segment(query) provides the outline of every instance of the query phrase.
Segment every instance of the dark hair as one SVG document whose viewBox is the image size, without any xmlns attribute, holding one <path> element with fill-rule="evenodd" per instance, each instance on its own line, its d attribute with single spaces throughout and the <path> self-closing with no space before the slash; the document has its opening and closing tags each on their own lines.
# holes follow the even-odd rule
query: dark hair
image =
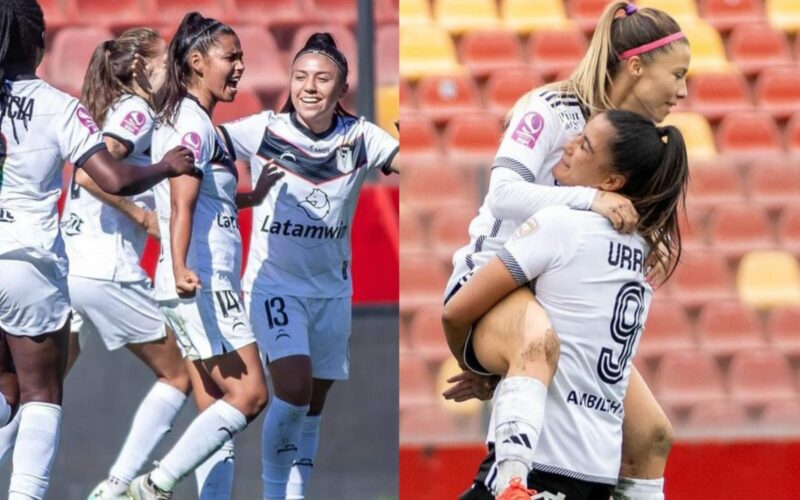
<svg viewBox="0 0 800 500">
<path fill-rule="evenodd" d="M 219 34 L 236 35 L 235 31 L 228 26 L 214 19 L 204 17 L 197 12 L 190 12 L 184 16 L 168 48 L 167 75 L 161 98 L 157 105 L 158 113 L 157 122 L 173 125 L 178 111 L 179 104 L 187 94 L 187 87 L 190 81 L 192 73 L 187 56 L 192 50 L 196 50 L 205 56 L 216 42 Z"/>
<path fill-rule="evenodd" d="M 136 55 L 149 59 L 155 55 L 155 46 L 160 37 L 157 31 L 147 28 L 134 28 L 124 32 L 115 40 L 109 40 L 102 43 L 95 49 L 86 72 L 82 89 L 81 100 L 86 106 L 97 124 L 102 127 L 109 107 L 124 94 L 133 94 L 133 67 Z M 155 105 L 152 94 L 149 99 L 151 107 Z"/>
<path fill-rule="evenodd" d="M 335 41 L 334 37 L 329 33 L 318 32 L 311 35 L 303 46 L 294 57 L 292 64 L 301 56 L 308 53 L 312 53 L 319 54 L 329 59 L 336 65 L 339 70 L 343 83 L 347 81 L 348 71 L 348 64 L 346 58 L 338 48 Z M 281 113 L 295 112 L 295 108 L 292 102 L 291 92 L 281 109 Z M 354 115 L 347 111 L 340 102 L 337 102 L 334 113 L 336 115 L 353 117 Z"/>
<path fill-rule="evenodd" d="M 44 49 L 44 39 L 45 25 L 43 12 L 36 0 L 1 0 L 0 5 L 0 125 L 3 118 L 11 96 L 5 85 L 5 72 L 9 66 L 17 64 L 35 64 L 36 48 Z M 27 120 L 23 117 L 23 124 L 27 129 Z M 12 128 L 16 139 L 16 128 Z"/>
<path fill-rule="evenodd" d="M 611 142 L 612 167 L 626 178 L 625 185 L 617 192 L 630 198 L 640 217 L 638 231 L 648 242 L 656 256 L 664 265 L 669 277 L 680 259 L 681 251 L 681 240 L 678 225 L 679 208 L 685 209 L 685 195 L 689 178 L 689 170 L 685 142 L 679 130 L 673 126 L 657 127 L 648 118 L 629 111 L 611 110 L 603 113 L 617 132 Z"/>
</svg>

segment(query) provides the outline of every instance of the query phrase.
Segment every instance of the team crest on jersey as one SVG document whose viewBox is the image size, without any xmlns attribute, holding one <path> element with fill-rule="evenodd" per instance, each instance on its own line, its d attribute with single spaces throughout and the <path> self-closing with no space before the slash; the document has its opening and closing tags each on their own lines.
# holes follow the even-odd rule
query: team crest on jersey
<svg viewBox="0 0 800 500">
<path fill-rule="evenodd" d="M 337 168 L 340 172 L 344 174 L 348 174 L 353 171 L 355 167 L 353 159 L 353 149 L 351 144 L 347 144 L 338 148 L 337 163 Z"/>
<path fill-rule="evenodd" d="M 121 127 L 135 135 L 138 135 L 142 130 L 146 123 L 146 116 L 143 112 L 137 111 L 130 111 L 124 118 L 121 123 Z"/>
<path fill-rule="evenodd" d="M 327 194 L 319 188 L 314 188 L 311 193 L 307 196 L 305 200 L 300 202 L 298 206 L 302 208 L 308 217 L 314 220 L 321 220 L 325 218 L 330 211 L 330 203 Z"/>
<path fill-rule="evenodd" d="M 510 239 L 514 240 L 522 238 L 531 234 L 538 230 L 539 226 L 535 219 L 531 217 L 520 225 L 515 231 L 512 235 Z"/>
<path fill-rule="evenodd" d="M 533 149 L 536 144 L 536 142 L 542 131 L 544 126 L 544 119 L 539 113 L 533 112 L 529 112 L 522 117 L 512 135 L 513 140 L 531 149 Z"/>
<path fill-rule="evenodd" d="M 68 219 L 60 223 L 60 225 L 65 234 L 69 236 L 73 236 L 77 235 L 81 233 L 81 227 L 83 223 L 84 223 L 82 219 L 75 214 L 71 213 Z"/>
<path fill-rule="evenodd" d="M 90 133 L 97 133 L 99 129 L 94 120 L 87 109 L 82 105 L 78 105 L 76 113 L 77 117 L 80 123 L 90 131 Z"/>
<path fill-rule="evenodd" d="M 202 142 L 199 134 L 195 132 L 189 132 L 183 136 L 181 141 L 181 145 L 187 148 L 193 152 L 195 159 L 195 161 L 199 161 L 201 157 L 202 147 Z"/>
</svg>

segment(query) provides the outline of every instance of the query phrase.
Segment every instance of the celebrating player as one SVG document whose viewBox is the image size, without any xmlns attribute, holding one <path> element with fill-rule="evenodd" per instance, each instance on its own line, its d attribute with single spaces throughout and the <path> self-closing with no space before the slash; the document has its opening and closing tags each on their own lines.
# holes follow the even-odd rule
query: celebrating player
<svg viewBox="0 0 800 500">
<path fill-rule="evenodd" d="M 244 281 L 245 305 L 261 348 L 265 354 L 275 394 L 264 421 L 262 446 L 264 499 L 304 498 L 319 438 L 320 417 L 327 394 L 335 380 L 348 379 L 352 284 L 350 277 L 350 230 L 360 188 L 371 170 L 398 172 L 393 162 L 399 150 L 397 141 L 373 124 L 349 114 L 339 102 L 347 91 L 348 63 L 328 33 L 313 34 L 293 59 L 289 96 L 280 113 L 267 111 L 219 127 L 238 159 L 249 160 L 254 177 L 264 168 L 264 161 L 274 160 L 287 175 L 269 194 L 265 202 L 254 208 L 251 244 Z"/>
<path fill-rule="evenodd" d="M 204 384 L 211 384 L 222 396 L 198 415 L 176 444 L 150 473 L 138 477 L 130 484 L 129 493 L 135 500 L 170 498 L 177 483 L 187 474 L 217 451 L 261 412 L 267 401 L 267 390 L 256 343 L 240 298 L 241 240 L 238 227 L 236 166 L 222 141 L 216 133 L 210 118 L 217 103 L 233 101 L 244 69 L 243 55 L 238 38 L 232 28 L 192 11 L 184 17 L 168 48 L 167 78 L 152 143 L 153 158 L 161 157 L 169 147 L 179 143 L 193 150 L 200 175 L 158 186 L 154 189 L 162 239 L 162 252 L 156 272 L 156 298 L 187 359 L 193 362 L 195 391 L 205 391 Z M 258 187 L 262 192 L 245 194 L 248 201 L 258 204 L 280 175 L 269 170 Z"/>
<path fill-rule="evenodd" d="M 8 499 L 41 499 L 47 490 L 50 471 L 58 445 L 64 370 L 67 358 L 70 307 L 66 276 L 67 262 L 58 228 L 57 202 L 61 191 L 61 170 L 66 159 L 85 171 L 104 190 L 115 194 L 128 195 L 142 192 L 166 177 L 180 175 L 194 169 L 191 150 L 178 148 L 166 154 L 156 166 L 141 167 L 124 165 L 109 154 L 99 130 L 87 109 L 73 98 L 34 76 L 44 52 L 45 23 L 41 8 L 35 0 L 7 0 L 0 3 L 0 96 L 0 173 L 0 225 L 0 276 L 0 329 L 17 377 L 1 376 L 3 397 L 0 421 L 7 423 L 18 383 L 19 397 L 19 425 L 13 457 L 13 468 Z"/>
<path fill-rule="evenodd" d="M 652 257 L 664 263 L 677 263 L 682 249 L 677 219 L 689 177 L 684 140 L 676 127 L 657 127 L 648 119 L 632 112 L 612 110 L 592 117 L 582 134 L 569 140 L 551 175 L 563 186 L 591 186 L 628 197 L 641 217 L 635 235 L 620 234 L 605 218 L 595 213 L 563 207 L 546 207 L 520 226 L 501 249 L 468 279 L 461 282 L 442 314 L 449 345 L 464 366 L 478 373 L 504 375 L 495 395 L 495 407 L 489 440 L 494 443 L 497 464 L 482 470 L 472 490 L 461 498 L 493 498 L 490 488 L 503 499 L 530 498 L 518 480 L 527 477 L 527 486 L 569 500 L 608 499 L 618 478 L 622 440 L 623 401 L 634 355 L 653 293 L 645 278 L 647 260 Z M 553 324 L 542 324 L 537 300 Z M 535 299 L 526 284 L 534 281 Z M 546 366 L 536 362 L 541 355 L 546 358 Z"/>
<path fill-rule="evenodd" d="M 556 187 L 551 170 L 561 158 L 561 147 L 584 128 L 587 117 L 607 109 L 617 108 L 637 112 L 657 122 L 663 121 L 677 101 L 686 96 L 686 77 L 690 56 L 688 42 L 675 21 L 661 10 L 646 8 L 637 10 L 631 3 L 615 2 L 606 7 L 599 21 L 588 51 L 568 80 L 547 85 L 523 96 L 511 111 L 505 134 L 495 159 L 488 193 L 478 215 L 470 225 L 470 243 L 454 254 L 454 270 L 446 289 L 446 296 L 451 295 L 458 282 L 494 256 L 519 224 L 545 206 L 565 205 L 578 209 L 593 210 L 609 218 L 617 229 L 628 233 L 636 227 L 639 216 L 629 201 L 618 194 L 586 187 Z M 663 497 L 663 475 L 672 435 L 671 425 L 634 366 L 625 402 L 625 417 L 621 479 L 616 493 L 632 499 L 657 499 Z M 538 310 L 538 325 L 548 325 L 547 315 L 533 304 L 531 314 Z M 546 371 L 547 361 L 542 352 L 536 362 Z M 653 270 L 661 270 L 665 267 L 656 263 Z M 461 373 L 468 380 L 472 375 Z M 651 271 L 659 281 L 658 273 Z"/>
</svg>

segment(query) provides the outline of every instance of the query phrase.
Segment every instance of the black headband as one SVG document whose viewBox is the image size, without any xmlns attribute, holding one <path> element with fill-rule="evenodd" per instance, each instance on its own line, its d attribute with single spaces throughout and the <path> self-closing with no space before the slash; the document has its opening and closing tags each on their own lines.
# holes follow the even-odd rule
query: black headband
<svg viewBox="0 0 800 500">
<path fill-rule="evenodd" d="M 322 55 L 326 57 L 332 61 L 337 67 L 340 71 L 345 80 L 348 74 L 346 63 L 347 64 L 345 59 L 344 63 L 338 60 L 338 58 L 342 57 L 341 54 L 338 54 L 331 51 L 320 48 L 308 48 L 300 51 L 294 58 L 293 62 L 303 55 L 310 53 Z"/>
</svg>

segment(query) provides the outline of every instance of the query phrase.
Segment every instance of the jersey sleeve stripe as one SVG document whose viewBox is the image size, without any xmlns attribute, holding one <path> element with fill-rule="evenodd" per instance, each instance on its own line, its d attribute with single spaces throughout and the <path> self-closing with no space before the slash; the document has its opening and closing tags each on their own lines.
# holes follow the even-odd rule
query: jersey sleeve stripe
<svg viewBox="0 0 800 500">
<path fill-rule="evenodd" d="M 384 175 L 388 175 L 393 174 L 389 168 L 399 152 L 399 144 L 390 154 L 387 158 L 385 162 L 380 166 L 380 170 Z"/>
<path fill-rule="evenodd" d="M 498 258 L 502 261 L 517 283 L 517 284 L 521 286 L 529 281 L 517 261 L 506 248 L 502 248 L 497 254 Z"/>
<path fill-rule="evenodd" d="M 531 183 L 535 183 L 535 175 L 526 167 L 520 162 L 511 158 L 505 157 L 497 157 L 492 168 L 508 168 L 516 173 L 525 181 Z"/>
<path fill-rule="evenodd" d="M 75 168 L 80 168 L 89 158 L 99 151 L 103 150 L 107 150 L 105 143 L 100 143 L 87 150 L 74 164 Z"/>
<path fill-rule="evenodd" d="M 126 158 L 134 152 L 134 147 L 135 147 L 133 142 L 118 135 L 110 132 L 103 132 L 103 136 L 111 138 L 119 142 L 125 146 L 127 150 L 125 157 Z"/>
</svg>

